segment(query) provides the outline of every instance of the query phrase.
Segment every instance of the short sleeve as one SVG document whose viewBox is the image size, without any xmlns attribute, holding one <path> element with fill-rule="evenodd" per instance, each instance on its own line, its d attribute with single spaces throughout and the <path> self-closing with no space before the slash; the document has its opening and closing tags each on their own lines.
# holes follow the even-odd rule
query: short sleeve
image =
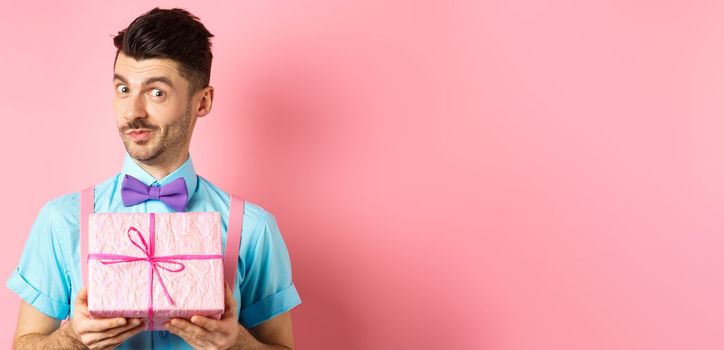
<svg viewBox="0 0 724 350">
<path fill-rule="evenodd" d="M 247 251 L 242 253 L 243 266 L 245 270 L 242 274 L 244 277 L 239 287 L 241 300 L 240 322 L 248 328 L 253 328 L 261 323 L 289 310 L 301 303 L 300 297 L 292 281 L 291 265 L 288 252 L 276 222 L 272 214 L 263 211 L 253 233 L 254 237 Z"/>
<path fill-rule="evenodd" d="M 70 311 L 70 284 L 65 261 L 62 251 L 61 243 L 57 238 L 58 234 L 54 219 L 57 215 L 52 204 L 48 203 L 40 211 L 31 229 L 18 265 L 5 284 L 26 302 L 47 316 L 57 319 L 65 319 Z"/>
</svg>

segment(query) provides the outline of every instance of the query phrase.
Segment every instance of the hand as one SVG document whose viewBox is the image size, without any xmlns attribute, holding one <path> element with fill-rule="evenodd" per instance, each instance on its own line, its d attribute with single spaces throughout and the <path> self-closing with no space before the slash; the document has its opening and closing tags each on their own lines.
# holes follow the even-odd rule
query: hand
<svg viewBox="0 0 724 350">
<path fill-rule="evenodd" d="M 87 300 L 87 289 L 84 287 L 79 290 L 76 300 L 74 314 L 69 323 L 73 337 L 81 343 L 90 349 L 113 349 L 132 336 L 141 332 L 145 329 L 142 320 L 137 318 L 128 319 L 124 318 L 103 318 L 91 319 L 89 314 Z"/>
<path fill-rule="evenodd" d="M 225 350 L 246 341 L 252 341 L 255 339 L 238 323 L 237 308 L 236 302 L 228 285 L 226 285 L 225 292 L 225 310 L 220 320 L 205 317 L 196 315 L 191 318 L 191 322 L 182 318 L 173 318 L 164 325 L 168 331 L 181 337 L 195 349 L 221 349 Z"/>
</svg>

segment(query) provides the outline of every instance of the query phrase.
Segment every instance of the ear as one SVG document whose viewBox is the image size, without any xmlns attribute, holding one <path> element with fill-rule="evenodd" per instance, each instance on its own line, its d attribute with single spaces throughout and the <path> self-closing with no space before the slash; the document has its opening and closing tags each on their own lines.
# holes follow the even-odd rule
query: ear
<svg viewBox="0 0 724 350">
<path fill-rule="evenodd" d="M 206 116 L 212 109 L 214 90 L 213 86 L 209 85 L 196 93 L 198 100 L 196 104 L 196 115 L 200 118 Z"/>
</svg>

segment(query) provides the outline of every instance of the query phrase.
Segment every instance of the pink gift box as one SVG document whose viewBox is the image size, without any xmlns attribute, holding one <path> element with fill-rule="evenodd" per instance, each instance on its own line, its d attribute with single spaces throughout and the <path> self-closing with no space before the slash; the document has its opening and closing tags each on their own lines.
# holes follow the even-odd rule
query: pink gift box
<svg viewBox="0 0 724 350">
<path fill-rule="evenodd" d="M 88 309 L 92 318 L 122 317 L 143 318 L 149 329 L 163 329 L 163 323 L 172 317 L 190 318 L 193 314 L 219 319 L 224 312 L 224 287 L 220 219 L 219 212 L 187 212 L 182 213 L 96 213 L 90 215 L 88 230 Z"/>
</svg>

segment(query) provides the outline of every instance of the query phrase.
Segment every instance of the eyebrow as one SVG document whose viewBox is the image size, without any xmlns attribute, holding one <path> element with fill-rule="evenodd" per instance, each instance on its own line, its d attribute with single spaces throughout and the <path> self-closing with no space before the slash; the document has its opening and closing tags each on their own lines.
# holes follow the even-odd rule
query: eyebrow
<svg viewBox="0 0 724 350">
<path fill-rule="evenodd" d="M 173 84 L 169 78 L 162 76 L 157 76 L 155 77 L 150 77 L 146 79 L 143 83 L 143 85 L 149 85 L 155 82 L 160 82 L 165 84 L 173 88 Z M 118 80 L 125 84 L 127 84 L 127 80 L 122 76 L 116 73 L 114 73 L 114 77 L 113 75 L 114 80 Z"/>
</svg>

